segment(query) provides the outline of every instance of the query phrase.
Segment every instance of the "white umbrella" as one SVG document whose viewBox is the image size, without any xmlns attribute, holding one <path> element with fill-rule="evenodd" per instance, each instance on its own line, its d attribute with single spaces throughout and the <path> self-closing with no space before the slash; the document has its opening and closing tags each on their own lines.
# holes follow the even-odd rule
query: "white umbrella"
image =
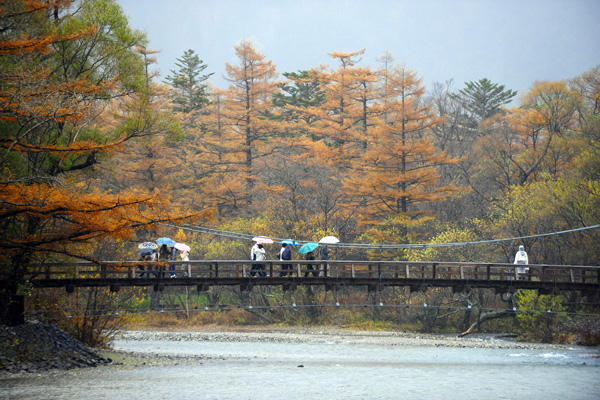
<svg viewBox="0 0 600 400">
<path fill-rule="evenodd" d="M 340 242 L 340 240 L 334 236 L 325 236 L 327 237 L 323 237 L 319 242 L 319 243 L 324 244 L 335 244 Z"/>
<path fill-rule="evenodd" d="M 156 243 L 152 242 L 145 242 L 138 245 L 139 250 L 140 249 L 157 249 L 158 247 L 158 245 Z"/>
</svg>

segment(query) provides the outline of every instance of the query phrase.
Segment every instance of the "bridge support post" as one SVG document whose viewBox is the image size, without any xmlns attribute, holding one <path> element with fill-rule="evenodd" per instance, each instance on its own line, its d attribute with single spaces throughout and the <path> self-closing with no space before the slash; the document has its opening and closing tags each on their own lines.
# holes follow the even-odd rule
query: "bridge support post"
<svg viewBox="0 0 600 400">
<path fill-rule="evenodd" d="M 410 293 L 422 291 L 420 292 L 426 292 L 428 288 L 428 286 L 426 285 L 410 285 Z"/>
<path fill-rule="evenodd" d="M 384 291 L 382 290 L 386 287 L 382 284 L 370 284 L 372 285 L 368 285 L 368 291 L 369 293 L 373 292 L 377 292 Z"/>
<path fill-rule="evenodd" d="M 248 284 L 240 285 L 240 290 L 243 292 L 249 292 L 253 290 L 254 285 L 251 283 Z"/>
<path fill-rule="evenodd" d="M 507 287 L 495 287 L 494 290 L 495 294 L 503 294 L 508 292 L 509 290 L 509 288 Z"/>
<path fill-rule="evenodd" d="M 197 285 L 197 291 L 200 292 L 208 292 L 210 287 L 210 285 L 206 284 L 200 284 L 202 285 Z"/>
<path fill-rule="evenodd" d="M 282 290 L 285 291 L 295 291 L 297 288 L 297 283 L 292 283 L 288 284 L 282 285 Z"/>
</svg>

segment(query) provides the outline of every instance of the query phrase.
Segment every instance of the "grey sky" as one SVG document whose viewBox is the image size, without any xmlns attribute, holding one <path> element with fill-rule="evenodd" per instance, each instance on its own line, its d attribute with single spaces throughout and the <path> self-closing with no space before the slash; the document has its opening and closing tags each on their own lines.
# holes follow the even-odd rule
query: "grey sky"
<svg viewBox="0 0 600 400">
<path fill-rule="evenodd" d="M 456 90 L 464 87 L 464 82 L 486 78 L 524 94 L 536 80 L 560 80 L 574 77 L 600 63 L 600 38 L 598 24 L 600 1 L 594 0 L 354 0 L 118 0 L 129 17 L 130 25 L 147 33 L 151 49 L 162 50 L 157 56 L 162 81 L 174 69 L 176 60 L 188 49 L 193 49 L 208 66 L 205 72 L 215 72 L 211 80 L 224 89 L 228 84 L 222 79 L 226 62 L 238 64 L 232 47 L 243 39 L 251 40 L 254 47 L 275 63 L 279 72 L 292 72 L 323 64 L 336 65 L 327 54 L 335 51 L 350 52 L 367 48 L 361 64 L 376 67 L 376 59 L 389 49 L 396 62 L 403 62 L 421 76 L 427 86 L 453 78 Z"/>
</svg>

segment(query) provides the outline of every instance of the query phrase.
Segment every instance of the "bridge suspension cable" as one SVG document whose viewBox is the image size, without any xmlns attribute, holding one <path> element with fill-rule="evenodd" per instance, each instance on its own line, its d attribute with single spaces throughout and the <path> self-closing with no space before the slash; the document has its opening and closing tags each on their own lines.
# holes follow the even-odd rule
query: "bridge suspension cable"
<svg viewBox="0 0 600 400">
<path fill-rule="evenodd" d="M 572 229 L 541 234 L 529 235 L 517 237 L 474 241 L 446 243 L 432 243 L 410 244 L 375 244 L 353 243 L 341 243 L 335 244 L 336 247 L 345 248 L 370 249 L 422 249 L 440 247 L 455 247 L 473 245 L 488 244 L 504 242 L 516 241 L 520 240 L 560 235 L 600 228 L 600 224 L 590 226 Z M 242 240 L 250 240 L 256 235 L 221 230 L 204 227 L 188 225 L 180 225 L 161 223 L 159 224 L 165 226 L 223 237 Z M 309 241 L 298 240 L 299 244 L 308 243 Z M 286 239 L 278 238 L 271 238 L 276 241 L 281 241 Z"/>
</svg>

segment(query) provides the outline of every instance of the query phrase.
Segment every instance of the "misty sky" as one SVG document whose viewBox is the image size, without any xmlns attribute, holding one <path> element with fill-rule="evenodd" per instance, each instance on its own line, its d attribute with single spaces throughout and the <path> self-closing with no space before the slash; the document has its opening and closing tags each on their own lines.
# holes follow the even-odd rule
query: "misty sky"
<svg viewBox="0 0 600 400">
<path fill-rule="evenodd" d="M 243 39 L 250 40 L 256 48 L 277 66 L 278 72 L 293 72 L 322 64 L 337 65 L 327 54 L 334 51 L 351 52 L 367 48 L 361 64 L 377 68 L 376 58 L 389 49 L 396 62 L 403 62 L 420 75 L 427 86 L 452 79 L 456 90 L 464 87 L 464 82 L 486 78 L 524 94 L 536 80 L 560 80 L 575 77 L 600 63 L 600 31 L 598 24 L 600 1 L 590 0 L 369 0 L 118 0 L 128 16 L 132 27 L 146 32 L 150 41 L 149 49 L 162 50 L 157 56 L 162 81 L 176 68 L 175 63 L 187 49 L 193 49 L 208 66 L 205 72 L 215 72 L 211 79 L 218 87 L 227 88 L 227 83 L 222 78 L 226 63 L 238 64 L 233 47 Z"/>
</svg>

